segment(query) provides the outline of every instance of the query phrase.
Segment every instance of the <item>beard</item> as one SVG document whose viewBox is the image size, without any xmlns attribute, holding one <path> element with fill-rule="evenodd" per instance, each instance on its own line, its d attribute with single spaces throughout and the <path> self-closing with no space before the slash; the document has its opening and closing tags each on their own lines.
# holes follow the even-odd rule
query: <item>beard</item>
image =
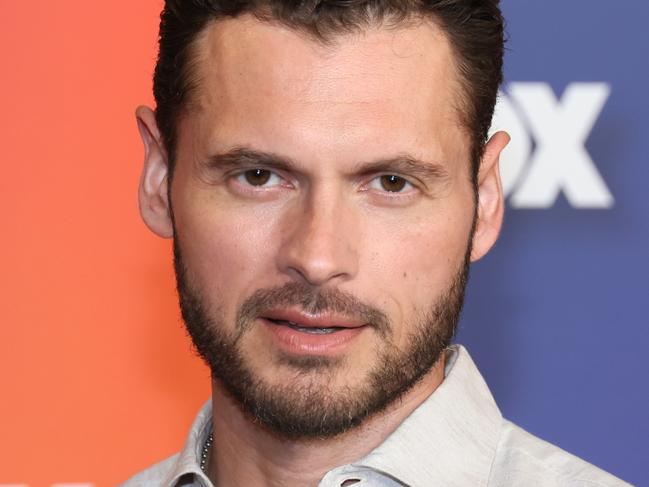
<svg viewBox="0 0 649 487">
<path fill-rule="evenodd" d="M 458 323 L 469 273 L 470 246 L 449 287 L 428 308 L 403 328 L 411 331 L 403 349 L 397 348 L 392 341 L 393 324 L 384 312 L 359 300 L 355 296 L 337 289 L 317 289 L 303 282 L 291 282 L 279 287 L 258 290 L 245 301 L 238 311 L 233 333 L 226 333 L 227 325 L 217 305 L 209 305 L 199 291 L 193 287 L 177 238 L 174 238 L 174 265 L 182 317 L 197 352 L 208 366 L 212 375 L 250 418 L 286 439 L 321 439 L 334 437 L 355 428 L 369 418 L 384 410 L 415 386 L 432 368 L 450 344 Z M 277 354 L 277 364 L 294 370 L 296 380 L 271 383 L 255 373 L 247 362 L 241 346 L 242 340 L 266 310 L 279 307 L 294 307 L 311 314 L 330 312 L 356 318 L 371 327 L 380 341 L 374 354 L 376 358 L 361 383 L 344 386 L 333 386 L 334 379 L 345 365 L 344 357 L 299 356 Z"/>
</svg>

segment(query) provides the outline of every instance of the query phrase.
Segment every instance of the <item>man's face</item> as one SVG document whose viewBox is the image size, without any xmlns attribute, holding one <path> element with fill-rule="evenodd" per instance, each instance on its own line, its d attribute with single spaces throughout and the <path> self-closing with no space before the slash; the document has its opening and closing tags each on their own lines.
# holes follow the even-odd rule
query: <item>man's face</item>
<svg viewBox="0 0 649 487">
<path fill-rule="evenodd" d="M 459 86 L 449 43 L 431 23 L 392 31 L 379 29 L 339 37 L 327 47 L 291 30 L 245 17 L 210 25 L 199 40 L 194 70 L 199 84 L 194 100 L 179 124 L 178 152 L 171 190 L 177 271 L 183 314 L 197 347 L 214 370 L 215 380 L 263 422 L 289 436 L 337 435 L 390 403 L 427 373 L 450 339 L 461 304 L 475 210 L 470 171 L 470 141 L 458 117 Z"/>
</svg>

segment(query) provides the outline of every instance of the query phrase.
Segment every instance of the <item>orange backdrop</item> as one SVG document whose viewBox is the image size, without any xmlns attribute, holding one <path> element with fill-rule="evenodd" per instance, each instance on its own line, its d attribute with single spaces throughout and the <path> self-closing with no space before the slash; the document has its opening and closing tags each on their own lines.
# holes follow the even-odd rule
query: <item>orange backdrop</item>
<svg viewBox="0 0 649 487">
<path fill-rule="evenodd" d="M 0 109 L 1 170 L 0 185 L 0 267 L 0 485 L 14 484 L 35 487 L 47 487 L 63 483 L 83 483 L 98 486 L 114 485 L 141 468 L 178 450 L 194 415 L 209 393 L 209 372 L 192 353 L 180 321 L 175 295 L 169 243 L 150 235 L 138 216 L 136 193 L 142 155 L 133 113 L 137 104 L 152 104 L 151 79 L 155 59 L 158 17 L 162 0 L 112 0 L 106 3 L 75 0 L 21 2 L 0 0 Z"/>
</svg>

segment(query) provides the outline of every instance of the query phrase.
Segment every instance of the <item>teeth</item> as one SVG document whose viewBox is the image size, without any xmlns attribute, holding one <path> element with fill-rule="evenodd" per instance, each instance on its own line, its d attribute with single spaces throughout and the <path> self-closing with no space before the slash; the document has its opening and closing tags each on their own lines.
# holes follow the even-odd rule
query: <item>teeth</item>
<svg viewBox="0 0 649 487">
<path fill-rule="evenodd" d="M 320 328 L 304 327 L 297 324 L 293 322 L 285 321 L 278 322 L 283 324 L 297 331 L 312 334 L 330 334 L 340 330 L 340 328 L 335 327 L 325 328 Z"/>
</svg>

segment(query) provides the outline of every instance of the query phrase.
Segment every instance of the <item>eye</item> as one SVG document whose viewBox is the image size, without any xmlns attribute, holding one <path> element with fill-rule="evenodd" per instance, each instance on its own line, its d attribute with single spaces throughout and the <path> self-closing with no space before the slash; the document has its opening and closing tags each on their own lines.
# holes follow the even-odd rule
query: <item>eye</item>
<svg viewBox="0 0 649 487">
<path fill-rule="evenodd" d="M 369 187 L 371 189 L 392 193 L 402 193 L 406 190 L 412 187 L 412 184 L 402 177 L 394 175 L 383 175 L 375 178 L 370 182 Z"/>
<path fill-rule="evenodd" d="M 237 181 L 243 184 L 258 187 L 272 187 L 281 184 L 282 180 L 277 174 L 267 169 L 255 168 L 246 171 L 236 176 Z"/>
</svg>

